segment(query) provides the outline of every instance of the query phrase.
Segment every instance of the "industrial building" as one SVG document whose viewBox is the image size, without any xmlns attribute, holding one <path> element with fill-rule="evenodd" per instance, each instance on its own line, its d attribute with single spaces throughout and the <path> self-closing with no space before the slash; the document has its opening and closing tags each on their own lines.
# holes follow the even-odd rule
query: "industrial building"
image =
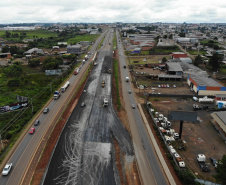
<svg viewBox="0 0 226 185">
<path fill-rule="evenodd" d="M 176 62 L 167 62 L 166 65 L 167 73 L 171 75 L 175 75 L 182 76 L 183 74 L 183 70 L 180 63 Z"/>
<path fill-rule="evenodd" d="M 221 111 L 219 112 L 213 112 L 211 115 L 213 119 L 213 123 L 218 132 L 225 141 L 226 141 L 226 111 Z"/>
<path fill-rule="evenodd" d="M 201 72 L 190 72 L 190 73 L 187 78 L 187 82 L 191 89 L 191 90 L 195 92 L 199 95 L 210 95 L 214 96 L 217 94 L 226 94 L 226 87 L 224 87 L 213 79 L 204 71 L 199 71 Z"/>
</svg>

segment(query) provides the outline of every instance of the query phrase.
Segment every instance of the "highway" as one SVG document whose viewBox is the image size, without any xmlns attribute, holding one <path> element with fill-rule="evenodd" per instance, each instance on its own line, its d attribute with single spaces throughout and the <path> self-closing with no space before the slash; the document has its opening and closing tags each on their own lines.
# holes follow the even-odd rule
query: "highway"
<svg viewBox="0 0 226 185">
<path fill-rule="evenodd" d="M 14 149 L 12 155 L 6 156 L 5 163 L 13 163 L 13 168 L 8 176 L 0 176 L 0 184 L 3 185 L 29 184 L 31 179 L 24 178 L 27 172 L 28 167 L 32 166 L 37 164 L 32 164 L 32 160 L 35 152 L 37 151 L 38 147 L 41 143 L 49 127 L 51 127 L 57 117 L 63 109 L 73 92 L 74 87 L 78 84 L 79 78 L 85 70 L 85 68 L 89 65 L 87 61 L 81 69 L 81 71 L 77 76 L 73 75 L 69 78 L 70 84 L 68 88 L 61 96 L 58 100 L 51 100 L 45 105 L 51 110 L 46 114 L 42 114 L 42 112 L 36 116 L 34 120 L 39 119 L 41 123 L 37 126 L 35 126 L 36 130 L 33 135 L 29 135 L 28 132 L 31 127 L 34 127 L 32 123 L 25 131 L 23 137 L 21 141 L 17 146 L 16 144 Z M 99 43 L 103 37 L 106 33 L 105 31 L 96 41 L 93 46 L 90 52 L 94 53 Z M 92 56 L 88 59 L 90 60 Z"/>
<path fill-rule="evenodd" d="M 85 88 L 86 92 L 83 92 L 76 106 L 67 122 L 56 147 L 42 184 L 46 185 L 53 184 L 57 184 L 90 185 L 114 185 L 120 183 L 118 180 L 119 176 L 115 170 L 115 163 L 113 154 L 114 152 L 112 136 L 113 136 L 118 140 L 120 148 L 127 156 L 133 157 L 133 149 L 130 135 L 117 117 L 113 110 L 111 100 L 111 93 L 112 75 L 108 71 L 110 68 L 112 72 L 112 47 L 113 32 L 109 31 L 98 54 L 96 63 L 87 82 Z M 105 97 L 109 100 L 108 106 L 103 107 L 103 100 Z M 102 81 L 105 81 L 105 86 L 102 88 Z M 81 103 L 85 103 L 86 107 L 81 107 Z"/>
<path fill-rule="evenodd" d="M 165 185 L 169 183 L 162 168 L 156 155 L 155 150 L 149 137 L 138 109 L 132 109 L 132 104 L 137 104 L 134 97 L 134 93 L 130 94 L 129 95 L 128 90 L 132 90 L 132 86 L 131 81 L 129 83 L 125 81 L 125 77 L 129 77 L 128 67 L 126 61 L 122 44 L 121 39 L 117 31 L 117 41 L 119 57 L 121 72 L 121 76 L 123 95 L 125 103 L 125 108 L 127 111 L 133 142 L 136 157 L 142 180 L 144 185 L 154 184 Z M 123 66 L 127 66 L 125 70 Z"/>
</svg>

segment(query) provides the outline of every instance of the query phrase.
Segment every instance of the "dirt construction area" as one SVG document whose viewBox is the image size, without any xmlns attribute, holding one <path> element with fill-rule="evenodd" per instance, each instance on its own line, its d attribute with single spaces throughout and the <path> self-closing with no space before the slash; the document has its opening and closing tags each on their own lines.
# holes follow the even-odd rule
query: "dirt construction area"
<svg viewBox="0 0 226 185">
<path fill-rule="evenodd" d="M 182 136 L 182 140 L 186 142 L 186 146 L 187 146 L 185 151 L 176 150 L 185 162 L 187 167 L 190 168 L 193 173 L 199 178 L 210 181 L 215 182 L 215 179 L 211 176 L 217 173 L 210 161 L 210 157 L 213 157 L 217 159 L 222 159 L 222 155 L 226 154 L 226 149 L 225 144 L 212 125 L 210 121 L 211 119 L 210 113 L 200 109 L 197 113 L 199 122 L 195 123 L 189 122 L 184 122 Z M 195 102 L 190 98 L 183 99 L 179 98 L 167 98 L 155 97 L 149 99 L 158 112 L 164 114 L 167 118 L 170 111 L 193 111 L 193 105 Z M 210 172 L 202 172 L 197 162 L 196 158 L 198 154 L 205 154 L 207 161 L 205 162 L 209 165 Z M 172 124 L 172 128 L 175 129 L 175 132 L 179 133 L 180 122 L 175 120 Z"/>
</svg>

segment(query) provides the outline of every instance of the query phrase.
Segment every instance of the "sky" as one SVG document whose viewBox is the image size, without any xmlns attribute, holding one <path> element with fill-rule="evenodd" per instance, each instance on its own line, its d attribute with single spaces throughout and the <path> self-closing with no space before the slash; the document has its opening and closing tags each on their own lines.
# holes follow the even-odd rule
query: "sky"
<svg viewBox="0 0 226 185">
<path fill-rule="evenodd" d="M 0 0 L 0 24 L 15 23 L 55 23 L 59 22 L 66 23 L 112 23 L 116 22 L 133 23 L 151 23 L 155 22 L 178 23 L 226 23 L 226 0 L 110 0 L 112 1 L 106 0 Z"/>
</svg>

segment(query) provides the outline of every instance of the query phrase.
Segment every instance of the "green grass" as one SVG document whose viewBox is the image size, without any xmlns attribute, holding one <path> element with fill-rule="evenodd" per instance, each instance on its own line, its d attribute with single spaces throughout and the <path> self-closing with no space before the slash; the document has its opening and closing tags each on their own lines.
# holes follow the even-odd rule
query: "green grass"
<svg viewBox="0 0 226 185">
<path fill-rule="evenodd" d="M 194 55 L 198 55 L 198 51 L 188 51 L 189 54 Z M 204 51 L 199 51 L 199 54 L 202 55 L 206 54 L 206 52 Z"/>
<path fill-rule="evenodd" d="M 105 40 L 105 36 L 104 36 L 98 46 L 97 50 L 99 50 L 103 44 L 104 40 Z"/>
<path fill-rule="evenodd" d="M 115 48 L 116 50 L 117 46 L 116 33 L 114 33 L 113 44 L 113 48 Z"/>
<path fill-rule="evenodd" d="M 38 29 L 36 30 L 32 30 L 26 31 L 28 30 L 22 31 L 23 30 L 8 31 L 12 34 L 16 34 L 17 32 L 20 36 L 20 33 L 26 33 L 26 35 L 25 39 L 30 39 L 34 38 L 33 36 L 40 38 L 55 37 L 57 36 L 57 34 L 53 32 L 51 32 L 47 30 Z M 0 33 L 0 37 L 3 37 L 4 39 L 5 32 L 6 31 L 1 30 Z M 17 38 L 9 38 L 9 40 L 15 39 L 19 39 Z"/>
<path fill-rule="evenodd" d="M 97 35 L 77 35 L 76 37 L 72 38 L 71 38 L 68 40 L 67 41 L 68 44 L 72 44 L 70 43 L 74 44 L 77 43 L 81 41 L 89 41 L 94 42 L 99 36 L 99 34 L 95 34 Z"/>
<path fill-rule="evenodd" d="M 118 73 L 119 75 L 118 67 L 118 63 L 116 59 L 114 59 L 114 76 L 116 84 L 116 89 L 117 103 L 117 109 L 120 110 L 121 108 L 121 104 L 119 90 L 119 80 Z"/>
<path fill-rule="evenodd" d="M 149 51 L 141 51 L 141 54 L 144 55 L 149 55 Z"/>
</svg>

